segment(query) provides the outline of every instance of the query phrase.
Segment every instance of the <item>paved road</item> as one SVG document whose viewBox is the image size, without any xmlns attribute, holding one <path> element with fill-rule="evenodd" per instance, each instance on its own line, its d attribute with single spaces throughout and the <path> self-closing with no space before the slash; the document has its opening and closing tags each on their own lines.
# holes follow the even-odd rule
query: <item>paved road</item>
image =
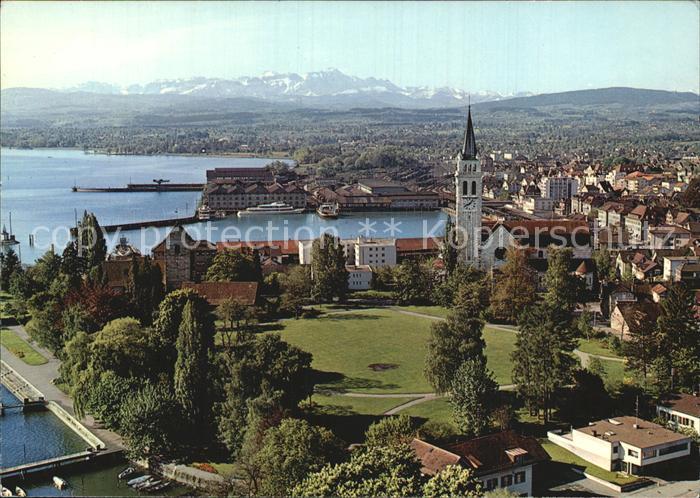
<svg viewBox="0 0 700 498">
<path fill-rule="evenodd" d="M 28 365 L 14 355 L 4 347 L 0 345 L 0 351 L 2 355 L 2 359 L 35 387 L 44 394 L 46 400 L 55 402 L 68 412 L 75 416 L 72 399 L 55 386 L 52 381 L 60 376 L 58 370 L 60 362 L 51 352 L 32 342 L 28 335 L 21 325 L 7 327 L 28 342 L 48 360 L 46 364 L 35 366 Z M 94 418 L 89 415 L 79 421 L 105 443 L 108 448 L 124 448 L 123 441 L 119 435 L 102 427 Z"/>
</svg>

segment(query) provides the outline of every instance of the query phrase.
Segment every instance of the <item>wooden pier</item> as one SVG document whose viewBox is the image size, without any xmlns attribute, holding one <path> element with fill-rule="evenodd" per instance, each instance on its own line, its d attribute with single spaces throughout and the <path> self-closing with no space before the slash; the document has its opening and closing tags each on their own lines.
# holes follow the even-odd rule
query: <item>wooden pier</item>
<svg viewBox="0 0 700 498">
<path fill-rule="evenodd" d="M 3 469 L 0 469 L 0 479 L 6 479 L 16 477 L 25 478 L 33 474 L 42 472 L 57 468 L 61 468 L 84 463 L 110 456 L 115 457 L 121 454 L 124 450 L 118 449 L 100 451 L 92 450 L 88 450 L 64 456 L 47 459 Z"/>
</svg>

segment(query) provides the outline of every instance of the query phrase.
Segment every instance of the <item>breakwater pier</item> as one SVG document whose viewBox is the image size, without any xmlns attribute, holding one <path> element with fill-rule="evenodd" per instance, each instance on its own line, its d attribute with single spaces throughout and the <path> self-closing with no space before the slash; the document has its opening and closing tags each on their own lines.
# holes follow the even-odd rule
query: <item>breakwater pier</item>
<svg viewBox="0 0 700 498">
<path fill-rule="evenodd" d="M 201 183 L 163 183 L 155 182 L 151 184 L 144 184 L 130 183 L 123 187 L 92 187 L 72 186 L 72 192 L 112 193 L 154 192 L 177 192 L 200 191 L 204 188 L 205 184 Z"/>
</svg>

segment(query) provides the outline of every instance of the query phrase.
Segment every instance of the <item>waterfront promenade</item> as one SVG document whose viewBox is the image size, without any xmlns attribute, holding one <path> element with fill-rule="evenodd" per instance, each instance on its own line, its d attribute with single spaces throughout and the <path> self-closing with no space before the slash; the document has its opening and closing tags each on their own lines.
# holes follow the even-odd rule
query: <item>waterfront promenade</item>
<svg viewBox="0 0 700 498">
<path fill-rule="evenodd" d="M 23 377 L 44 395 L 46 402 L 54 402 L 75 418 L 75 413 L 72 399 L 52 383 L 59 375 L 58 369 L 60 362 L 51 352 L 32 342 L 33 347 L 49 360 L 44 365 L 32 366 L 28 365 L 9 351 L 4 346 L 0 346 L 0 351 L 2 355 L 2 360 Z M 124 445 L 122 439 L 118 434 L 104 428 L 92 416 L 88 415 L 79 421 L 92 433 L 106 445 L 107 450 L 124 450 Z M 26 341 L 31 342 L 30 338 L 22 326 L 17 325 L 8 327 Z"/>
</svg>

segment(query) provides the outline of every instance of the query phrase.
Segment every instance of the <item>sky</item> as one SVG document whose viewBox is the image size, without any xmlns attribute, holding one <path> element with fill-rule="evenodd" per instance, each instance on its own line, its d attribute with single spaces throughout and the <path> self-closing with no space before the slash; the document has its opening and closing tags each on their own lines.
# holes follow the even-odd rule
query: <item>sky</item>
<svg viewBox="0 0 700 498">
<path fill-rule="evenodd" d="M 544 93 L 579 89 L 621 86 L 700 92 L 700 8 L 697 2 L 682 1 L 564 2 L 264 2 L 32 2 L 3 0 L 0 6 L 0 85 L 4 88 L 21 86 L 63 88 L 91 80 L 122 85 L 196 76 L 227 78 L 259 75 L 266 71 L 302 73 L 334 68 L 355 76 L 385 78 L 401 86 L 451 86 L 470 91 L 525 92 Z"/>
</svg>

